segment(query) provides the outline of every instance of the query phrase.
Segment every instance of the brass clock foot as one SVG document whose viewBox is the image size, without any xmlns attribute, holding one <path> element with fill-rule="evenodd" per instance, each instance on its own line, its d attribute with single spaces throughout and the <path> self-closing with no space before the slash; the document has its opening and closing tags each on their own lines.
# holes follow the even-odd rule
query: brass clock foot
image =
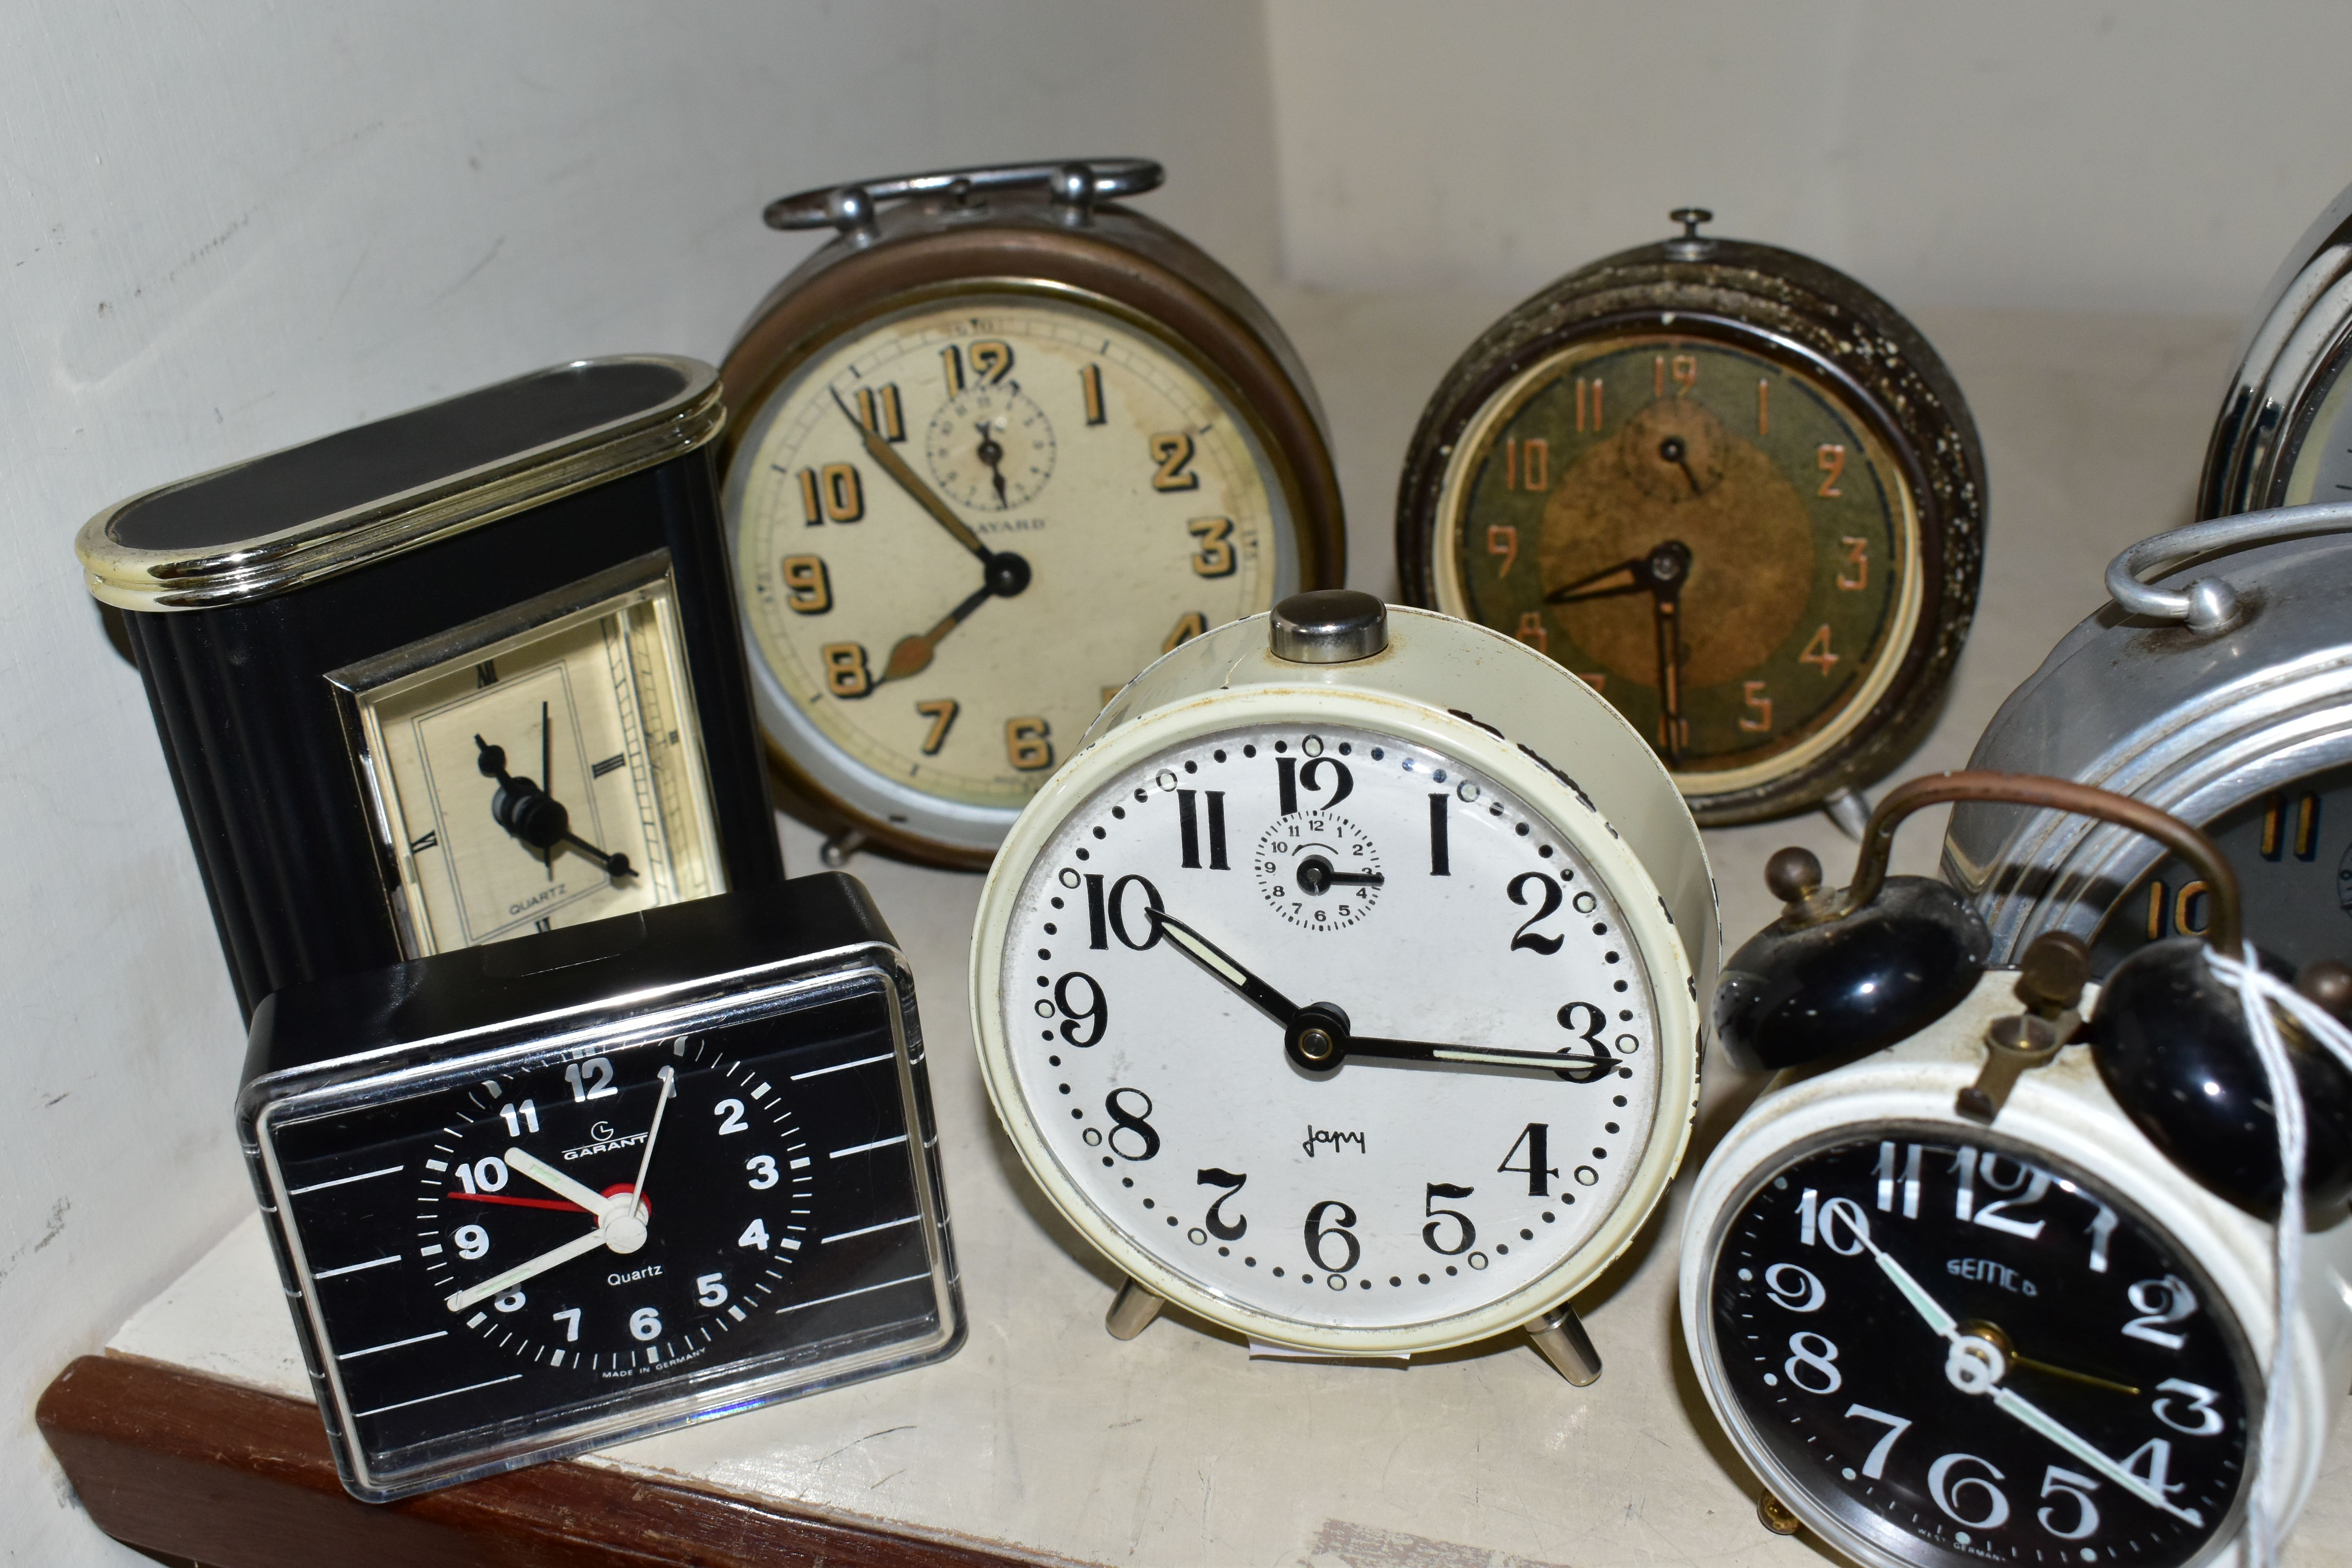
<svg viewBox="0 0 2352 1568">
<path fill-rule="evenodd" d="M 820 859 L 828 869 L 841 869 L 846 865 L 850 858 L 867 842 L 867 836 L 861 828 L 843 828 L 825 839 L 820 848 Z"/>
<path fill-rule="evenodd" d="M 1858 841 L 1862 838 L 1869 819 L 1872 805 L 1859 791 L 1852 788 L 1843 788 L 1827 796 L 1822 803 L 1822 810 L 1849 838 Z"/>
<path fill-rule="evenodd" d="M 1111 1336 L 1123 1342 L 1134 1339 L 1155 1320 L 1165 1304 L 1164 1300 L 1130 1278 L 1123 1282 L 1107 1315 L 1106 1327 Z"/>
<path fill-rule="evenodd" d="M 1534 1347 L 1572 1386 L 1586 1387 L 1597 1381 L 1602 1371 L 1602 1361 L 1571 1305 L 1564 1302 L 1551 1311 L 1524 1325 Z"/>
<path fill-rule="evenodd" d="M 1758 1517 L 1766 1529 L 1776 1535 L 1788 1536 L 1799 1533 L 1802 1528 L 1801 1521 L 1776 1497 L 1769 1491 L 1760 1494 L 1758 1506 Z"/>
</svg>

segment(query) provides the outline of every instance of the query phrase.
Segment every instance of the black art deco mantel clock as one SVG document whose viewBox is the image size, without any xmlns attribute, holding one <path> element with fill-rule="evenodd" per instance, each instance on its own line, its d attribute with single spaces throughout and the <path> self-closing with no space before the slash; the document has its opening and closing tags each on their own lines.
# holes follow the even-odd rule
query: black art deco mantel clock
<svg viewBox="0 0 2352 1568">
<path fill-rule="evenodd" d="M 1851 278 L 1795 252 L 1698 234 L 1710 213 L 1680 209 L 1683 236 L 1600 259 L 1553 283 L 1494 324 L 1465 353 L 1433 395 L 1411 445 L 1399 491 L 1396 543 L 1406 598 L 1515 636 L 1582 677 L 1651 739 L 1703 825 L 1740 823 L 1823 805 L 1852 833 L 1867 814 L 1857 790 L 1895 765 L 1930 723 L 1970 623 L 1981 568 L 1986 498 L 1983 458 L 1966 401 L 1932 346 L 1895 309 Z"/>
<path fill-rule="evenodd" d="M 714 371 L 690 359 L 627 355 L 564 364 L 152 490 L 107 508 L 76 542 L 91 594 L 123 612 L 244 1012 L 286 984 L 778 880 L 782 875 L 728 586 L 709 445 L 725 422 Z"/>
<path fill-rule="evenodd" d="M 734 420 L 723 442 L 724 501 L 760 721 L 790 788 L 823 819 L 840 826 L 829 860 L 868 838 L 939 863 L 984 866 L 1024 805 L 1120 685 L 1166 649 L 1303 588 L 1337 586 L 1345 576 L 1341 507 L 1319 407 L 1302 363 L 1269 314 L 1233 275 L 1181 236 L 1118 201 L 1157 187 L 1161 168 L 1142 159 L 960 169 L 822 188 L 779 200 L 765 214 L 772 227 L 838 231 L 761 303 L 721 372 Z"/>
</svg>

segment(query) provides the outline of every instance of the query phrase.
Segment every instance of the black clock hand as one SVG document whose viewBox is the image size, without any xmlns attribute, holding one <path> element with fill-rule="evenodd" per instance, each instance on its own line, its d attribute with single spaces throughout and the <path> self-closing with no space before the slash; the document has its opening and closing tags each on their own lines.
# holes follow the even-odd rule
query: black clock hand
<svg viewBox="0 0 2352 1568">
<path fill-rule="evenodd" d="M 1285 1049 L 1301 1067 L 1318 1073 L 1336 1068 L 1351 1054 L 1381 1060 L 1430 1062 L 1433 1064 L 1541 1068 L 1575 1082 L 1594 1081 L 1619 1064 L 1604 1051 L 1591 1058 L 1353 1037 L 1344 1011 L 1328 1002 L 1297 1006 L 1184 922 L 1158 910 L 1146 911 L 1161 933 L 1196 963 L 1285 1027 Z"/>
<path fill-rule="evenodd" d="M 949 533 L 986 567 L 995 555 L 880 436 L 859 420 L 835 391 L 832 396 L 845 416 L 857 429 L 867 454 Z"/>
<path fill-rule="evenodd" d="M 477 732 L 478 768 L 484 776 L 496 779 L 499 785 L 491 801 L 493 819 L 532 850 L 545 854 L 551 868 L 552 849 L 557 843 L 569 843 L 600 864 L 608 876 L 615 879 L 637 875 L 625 854 L 604 852 L 571 832 L 568 810 L 530 778 L 510 776 L 506 770 L 506 754 L 501 747 L 490 745 Z"/>
<path fill-rule="evenodd" d="M 993 438 L 990 424 L 983 421 L 977 426 L 982 438 L 976 454 L 992 470 L 993 488 L 997 496 L 1000 510 L 1009 509 L 1007 482 L 1001 470 L 1001 463 L 1004 454 L 1003 447 Z"/>
<path fill-rule="evenodd" d="M 1698 493 L 1703 489 L 1689 464 L 1686 446 L 1681 437 L 1670 436 L 1662 440 L 1658 450 L 1662 460 L 1680 467 L 1689 482 L 1694 493 Z"/>
<path fill-rule="evenodd" d="M 542 789 L 551 793 L 551 704 L 543 700 L 541 720 L 542 749 L 542 770 L 539 776 Z M 553 847 L 551 844 L 542 849 L 549 881 L 553 880 L 552 865 Z"/>
<path fill-rule="evenodd" d="M 1544 603 L 1557 605 L 1650 591 L 1647 557 L 1624 562 L 1552 590 L 1545 595 Z"/>
<path fill-rule="evenodd" d="M 1668 541 L 1654 548 L 1645 563 L 1652 594 L 1658 654 L 1663 749 L 1670 766 L 1681 763 L 1686 729 L 1681 713 L 1679 593 L 1687 578 L 1691 559 L 1690 550 L 1679 542 Z"/>
<path fill-rule="evenodd" d="M 1297 884 L 1301 890 L 1311 895 L 1318 895 L 1332 886 L 1358 885 L 1378 887 L 1385 884 L 1384 875 L 1375 872 L 1341 872 L 1335 869 L 1328 859 L 1319 855 L 1309 855 L 1297 863 Z"/>
</svg>

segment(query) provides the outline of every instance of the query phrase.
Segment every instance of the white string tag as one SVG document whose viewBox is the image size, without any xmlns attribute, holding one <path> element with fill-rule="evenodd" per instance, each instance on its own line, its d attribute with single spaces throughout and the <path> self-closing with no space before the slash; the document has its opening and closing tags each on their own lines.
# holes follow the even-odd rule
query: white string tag
<svg viewBox="0 0 2352 1568">
<path fill-rule="evenodd" d="M 2286 1394 L 2305 1227 L 2302 1184 L 2307 1158 L 2307 1128 L 2304 1104 L 2289 1052 L 2272 1009 L 2276 1006 L 2292 1016 L 2304 1034 L 2327 1050 L 2347 1072 L 2352 1072 L 2352 1031 L 2257 963 L 2236 961 L 2208 947 L 2204 955 L 2214 973 L 2237 992 L 2255 1052 L 2264 1069 L 2274 1113 L 2284 1184 L 2275 1232 L 2275 1331 L 2264 1391 L 2264 1416 L 2250 1464 L 2249 1551 L 2250 1568 L 2274 1568 L 2294 1479 L 2273 1472 L 2272 1456 L 2283 1448 L 2289 1429 Z"/>
</svg>

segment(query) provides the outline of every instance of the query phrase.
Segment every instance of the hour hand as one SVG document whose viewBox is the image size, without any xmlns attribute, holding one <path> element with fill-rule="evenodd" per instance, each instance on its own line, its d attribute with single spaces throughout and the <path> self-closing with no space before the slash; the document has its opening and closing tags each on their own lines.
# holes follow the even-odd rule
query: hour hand
<svg viewBox="0 0 2352 1568">
<path fill-rule="evenodd" d="M 1648 557 L 1643 557 L 1622 563 L 1550 591 L 1545 596 L 1544 603 L 1556 605 L 1651 591 Z"/>
<path fill-rule="evenodd" d="M 504 1160 L 509 1167 L 594 1215 L 601 1215 L 614 1202 L 517 1146 L 505 1150 Z"/>
<path fill-rule="evenodd" d="M 1162 936 L 1200 966 L 1286 1029 L 1298 1018 L 1300 1008 L 1181 921 L 1153 909 L 1147 913 Z"/>
</svg>

